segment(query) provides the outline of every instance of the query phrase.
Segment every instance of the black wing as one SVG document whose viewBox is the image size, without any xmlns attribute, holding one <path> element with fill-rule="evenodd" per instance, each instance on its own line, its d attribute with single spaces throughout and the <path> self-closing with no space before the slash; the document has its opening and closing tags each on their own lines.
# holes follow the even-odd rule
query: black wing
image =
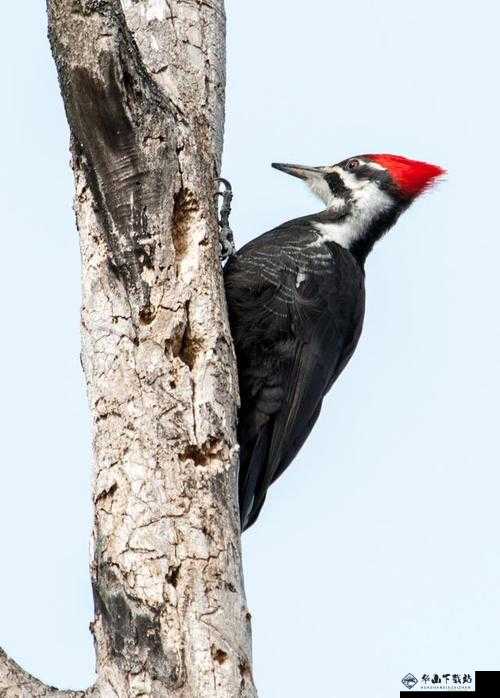
<svg viewBox="0 0 500 698">
<path fill-rule="evenodd" d="M 245 246 L 226 266 L 225 279 L 230 321 L 238 360 L 241 398 L 238 431 L 240 450 L 239 494 L 242 528 L 248 528 L 258 516 L 268 488 L 292 461 L 309 434 L 320 412 L 322 399 L 349 360 L 360 336 L 364 310 L 364 278 L 362 270 L 349 252 L 333 243 L 323 243 L 309 222 L 298 219 L 265 234 Z"/>
</svg>

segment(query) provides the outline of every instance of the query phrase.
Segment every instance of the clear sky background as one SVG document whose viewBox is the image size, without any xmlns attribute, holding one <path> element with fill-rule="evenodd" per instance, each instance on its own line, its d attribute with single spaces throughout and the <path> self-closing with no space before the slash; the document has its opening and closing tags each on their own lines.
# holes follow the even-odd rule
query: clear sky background
<svg viewBox="0 0 500 698">
<path fill-rule="evenodd" d="M 448 168 L 448 179 L 412 207 L 375 250 L 367 262 L 367 312 L 364 332 L 355 356 L 329 396 L 317 427 L 289 471 L 272 489 L 258 524 L 244 538 L 247 596 L 253 616 L 255 675 L 261 698 L 397 696 L 403 674 L 500 669 L 499 431 L 500 345 L 498 301 L 499 165 L 498 31 L 500 12 L 497 1 L 308 0 L 228 0 L 228 108 L 224 172 L 235 188 L 233 223 L 239 245 L 282 221 L 320 208 L 298 181 L 270 169 L 271 160 L 327 165 L 359 152 L 391 152 L 434 162 Z M 89 419 L 79 361 L 79 251 L 72 210 L 72 178 L 69 168 L 68 131 L 46 39 L 45 2 L 4 3 L 0 33 L 2 80 L 0 191 L 2 238 L 0 285 L 2 398 L 0 402 L 1 462 L 0 493 L 0 644 L 27 669 L 51 684 L 79 689 L 93 681 L 94 657 L 88 625 L 92 615 L 88 562 L 91 457 Z"/>
</svg>

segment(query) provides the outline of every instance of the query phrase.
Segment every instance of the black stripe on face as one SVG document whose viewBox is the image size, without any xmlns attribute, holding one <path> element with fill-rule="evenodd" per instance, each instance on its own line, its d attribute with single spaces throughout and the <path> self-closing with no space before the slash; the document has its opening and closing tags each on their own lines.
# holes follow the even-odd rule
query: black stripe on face
<svg viewBox="0 0 500 698">
<path fill-rule="evenodd" d="M 388 171 L 377 167 L 371 167 L 369 161 L 367 162 L 363 161 L 359 156 L 360 163 L 359 167 L 354 170 L 349 170 L 348 163 L 352 158 L 340 162 L 337 166 L 346 171 L 349 175 L 354 176 L 359 180 L 363 180 L 376 182 L 381 190 L 387 193 L 396 199 L 400 199 L 400 193 L 394 184 Z"/>
<path fill-rule="evenodd" d="M 384 171 L 379 169 L 372 168 L 368 162 L 366 162 L 360 157 L 350 158 L 337 164 L 337 166 L 343 169 L 348 174 L 355 177 L 359 180 L 378 180 L 384 176 Z M 355 159 L 359 164 L 355 169 L 349 169 L 349 163 Z"/>
<path fill-rule="evenodd" d="M 351 195 L 351 191 L 345 184 L 341 176 L 336 172 L 333 172 L 325 174 L 324 178 L 328 185 L 331 192 L 334 196 L 343 198 L 346 200 L 350 199 Z"/>
</svg>

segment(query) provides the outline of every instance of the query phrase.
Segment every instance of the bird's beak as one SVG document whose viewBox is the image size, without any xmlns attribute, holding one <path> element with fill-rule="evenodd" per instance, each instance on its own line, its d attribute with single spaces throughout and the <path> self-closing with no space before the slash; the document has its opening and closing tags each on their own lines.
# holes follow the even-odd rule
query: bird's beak
<svg viewBox="0 0 500 698">
<path fill-rule="evenodd" d="M 272 163 L 272 167 L 276 169 L 284 172 L 293 176 L 301 179 L 306 180 L 310 177 L 312 173 L 321 174 L 322 172 L 321 168 L 317 167 L 312 167 L 293 164 Z"/>
</svg>

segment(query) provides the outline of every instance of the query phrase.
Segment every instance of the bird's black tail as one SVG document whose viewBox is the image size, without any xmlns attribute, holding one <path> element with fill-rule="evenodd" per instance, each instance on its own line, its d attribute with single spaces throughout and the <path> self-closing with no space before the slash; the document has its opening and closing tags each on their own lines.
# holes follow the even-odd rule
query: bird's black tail
<svg viewBox="0 0 500 698">
<path fill-rule="evenodd" d="M 267 462 L 272 431 L 265 427 L 253 441 L 249 443 L 240 438 L 239 500 L 241 528 L 242 532 L 246 530 L 256 521 L 264 502 L 266 494 L 266 488 L 263 482 L 265 471 L 265 466 Z"/>
</svg>

